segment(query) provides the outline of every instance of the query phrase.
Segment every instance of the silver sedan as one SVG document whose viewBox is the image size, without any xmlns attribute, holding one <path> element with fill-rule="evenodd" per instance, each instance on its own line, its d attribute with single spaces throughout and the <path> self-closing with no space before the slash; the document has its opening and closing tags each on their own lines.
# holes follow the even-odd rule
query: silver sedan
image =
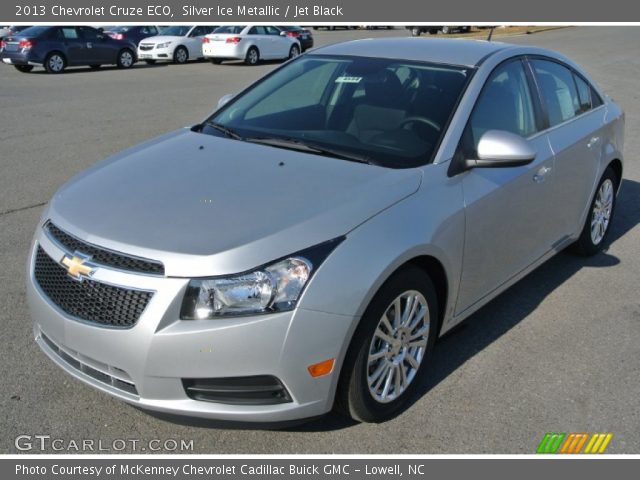
<svg viewBox="0 0 640 480">
<path fill-rule="evenodd" d="M 425 376 L 436 339 L 566 246 L 583 255 L 595 255 L 606 244 L 623 170 L 624 114 L 583 69 L 564 56 L 543 49 L 488 42 L 407 38 L 357 41 L 320 48 L 284 64 L 240 93 L 223 97 L 214 113 L 202 122 L 136 146 L 98 164 L 65 184 L 46 207 L 34 238 L 29 263 L 28 295 L 36 341 L 49 357 L 70 374 L 107 393 L 147 409 L 202 417 L 259 422 L 298 419 L 323 414 L 335 408 L 360 421 L 381 421 L 399 413 Z"/>
</svg>

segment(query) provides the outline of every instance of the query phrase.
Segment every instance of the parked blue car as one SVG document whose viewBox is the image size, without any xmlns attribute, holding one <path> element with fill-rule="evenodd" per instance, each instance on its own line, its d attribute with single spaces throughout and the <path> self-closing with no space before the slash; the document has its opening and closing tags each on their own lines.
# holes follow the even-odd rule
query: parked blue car
<svg viewBox="0 0 640 480">
<path fill-rule="evenodd" d="M 96 68 L 106 64 L 116 65 L 120 68 L 131 68 L 136 61 L 136 45 L 131 41 L 114 39 L 105 34 L 100 30 L 86 26 L 33 26 L 15 35 L 7 37 L 0 42 L 0 58 L 3 63 L 12 65 L 18 70 L 25 73 L 30 71 L 36 66 L 42 66 L 50 73 L 62 73 L 67 66 L 81 66 L 86 65 Z"/>
</svg>

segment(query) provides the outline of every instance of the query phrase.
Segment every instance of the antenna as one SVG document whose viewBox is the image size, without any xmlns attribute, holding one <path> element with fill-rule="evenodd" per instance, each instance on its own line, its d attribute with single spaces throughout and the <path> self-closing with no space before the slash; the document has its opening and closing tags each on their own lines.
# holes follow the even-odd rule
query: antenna
<svg viewBox="0 0 640 480">
<path fill-rule="evenodd" d="M 486 41 L 490 42 L 492 40 L 492 36 L 495 28 L 495 26 L 492 26 L 490 29 L 490 31 L 486 40 Z"/>
</svg>

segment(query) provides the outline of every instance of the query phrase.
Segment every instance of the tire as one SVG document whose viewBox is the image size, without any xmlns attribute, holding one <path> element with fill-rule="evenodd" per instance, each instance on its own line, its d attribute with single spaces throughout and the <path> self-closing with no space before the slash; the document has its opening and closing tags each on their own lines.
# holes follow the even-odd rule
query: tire
<svg viewBox="0 0 640 480">
<path fill-rule="evenodd" d="M 594 197 L 591 202 L 588 214 L 580 236 L 574 245 L 574 249 L 579 255 L 586 256 L 591 256 L 596 254 L 601 251 L 605 243 L 609 233 L 615 210 L 616 200 L 616 193 L 618 186 L 620 180 L 612 168 L 608 167 L 605 171 L 595 191 Z"/>
<path fill-rule="evenodd" d="M 212 58 L 211 61 L 212 64 L 219 65 L 221 64 L 223 60 L 221 59 L 216 58 Z"/>
<path fill-rule="evenodd" d="M 23 73 L 28 73 L 32 71 L 34 67 L 33 65 L 14 65 L 14 68 L 20 72 Z"/>
<path fill-rule="evenodd" d="M 288 58 L 291 59 L 296 57 L 300 55 L 300 47 L 297 45 L 295 44 L 291 47 Z"/>
<path fill-rule="evenodd" d="M 444 35 L 452 33 L 452 28 L 449 26 L 443 26 L 441 31 Z"/>
<path fill-rule="evenodd" d="M 179 64 L 183 64 L 187 63 L 188 59 L 188 52 L 186 48 L 182 46 L 178 46 L 174 51 L 173 60 L 174 63 Z"/>
<path fill-rule="evenodd" d="M 154 59 L 149 59 L 145 60 L 145 63 L 149 65 L 154 65 L 156 64 L 156 60 Z"/>
<path fill-rule="evenodd" d="M 245 64 L 252 66 L 254 66 L 258 64 L 260 60 L 260 56 L 258 48 L 254 46 L 253 46 L 248 49 L 248 50 L 245 57 Z"/>
<path fill-rule="evenodd" d="M 438 29 L 431 29 L 427 32 L 431 35 L 436 35 L 438 33 Z"/>
<path fill-rule="evenodd" d="M 421 35 L 421 29 L 415 27 L 411 29 L 411 35 L 415 37 L 417 37 Z"/>
<path fill-rule="evenodd" d="M 99 64 L 93 64 L 95 65 L 90 65 L 90 68 L 96 70 L 101 68 L 101 65 Z"/>
<path fill-rule="evenodd" d="M 371 302 L 362 318 L 349 347 L 340 376 L 336 400 L 337 410 L 355 420 L 365 422 L 381 422 L 401 412 L 419 385 L 435 342 L 438 328 L 438 309 L 436 292 L 432 282 L 424 271 L 414 266 L 407 266 L 395 273 L 385 282 Z M 407 297 L 418 299 L 415 312 L 424 311 L 424 315 L 409 315 L 409 328 L 401 325 L 396 334 L 389 335 L 396 326 L 395 302 L 400 298 L 400 311 L 406 314 Z M 420 346 L 407 346 L 408 342 L 420 342 Z M 378 336 L 376 332 L 381 332 L 388 340 Z M 370 361 L 369 355 L 380 356 Z M 422 336 L 412 339 L 420 331 Z M 413 363 L 407 360 L 411 356 Z"/>
<path fill-rule="evenodd" d="M 132 68 L 136 60 L 134 53 L 129 49 L 125 48 L 118 53 L 117 62 L 117 67 L 121 69 L 127 69 Z"/>
<path fill-rule="evenodd" d="M 328 29 L 328 31 L 333 31 L 335 30 L 335 26 L 330 26 L 326 29 Z"/>
<path fill-rule="evenodd" d="M 67 65 L 67 62 L 65 57 L 62 53 L 58 52 L 51 52 L 46 56 L 44 64 L 45 70 L 49 73 L 58 74 L 63 72 Z"/>
</svg>

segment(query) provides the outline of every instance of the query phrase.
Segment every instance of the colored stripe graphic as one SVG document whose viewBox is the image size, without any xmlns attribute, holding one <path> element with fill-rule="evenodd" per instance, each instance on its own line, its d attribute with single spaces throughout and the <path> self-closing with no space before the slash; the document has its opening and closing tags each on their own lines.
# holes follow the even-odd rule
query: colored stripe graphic
<svg viewBox="0 0 640 480">
<path fill-rule="evenodd" d="M 559 453 L 564 454 L 575 454 L 580 452 L 589 435 L 588 433 L 572 433 L 568 435 L 568 436 Z"/>
<path fill-rule="evenodd" d="M 613 433 L 598 433 L 593 435 L 588 444 L 584 452 L 586 454 L 602 454 L 606 449 L 613 436 Z"/>
<path fill-rule="evenodd" d="M 538 454 L 576 454 L 580 453 L 589 454 L 600 454 L 604 453 L 613 437 L 613 433 L 594 433 L 590 438 L 590 433 L 582 432 L 564 433 L 554 432 L 550 432 L 545 434 L 536 451 Z M 586 442 L 586 448 L 582 451 Z"/>
<path fill-rule="evenodd" d="M 539 445 L 537 449 L 537 453 L 546 454 L 551 454 L 556 452 L 562 443 L 567 433 L 546 433 L 543 439 Z"/>
</svg>

